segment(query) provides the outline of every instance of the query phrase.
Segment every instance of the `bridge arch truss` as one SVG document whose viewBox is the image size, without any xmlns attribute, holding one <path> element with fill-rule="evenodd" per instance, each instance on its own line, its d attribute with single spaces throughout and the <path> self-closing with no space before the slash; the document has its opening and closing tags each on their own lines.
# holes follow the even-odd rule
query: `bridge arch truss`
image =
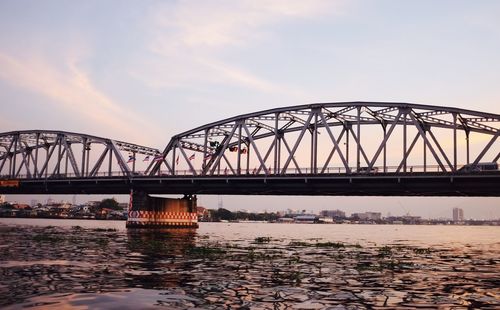
<svg viewBox="0 0 500 310">
<path fill-rule="evenodd" d="M 341 102 L 312 104 L 273 109 L 241 115 L 196 128 L 174 136 L 163 151 L 159 159 L 151 163 L 145 173 L 151 176 L 232 176 L 313 174 L 311 175 L 346 174 L 432 172 L 459 172 L 464 165 L 476 166 L 481 162 L 498 162 L 500 155 L 500 146 L 497 141 L 500 133 L 500 115 L 462 109 L 417 104 L 373 102 Z"/>
<path fill-rule="evenodd" d="M 0 134 L 0 176 L 4 178 L 25 179 L 56 179 L 72 177 L 77 178 L 90 178 L 102 176 L 121 176 L 132 177 L 135 173 L 135 159 L 137 155 L 154 156 L 160 154 L 160 150 L 130 143 L 83 134 L 60 131 L 40 130 L 32 130 L 30 131 L 13 131 Z"/>
</svg>

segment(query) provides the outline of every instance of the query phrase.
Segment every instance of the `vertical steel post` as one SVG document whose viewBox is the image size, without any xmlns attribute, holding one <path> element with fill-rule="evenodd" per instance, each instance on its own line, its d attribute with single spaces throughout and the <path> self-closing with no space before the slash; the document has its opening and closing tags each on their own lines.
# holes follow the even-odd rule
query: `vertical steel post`
<svg viewBox="0 0 500 310">
<path fill-rule="evenodd" d="M 203 174 L 206 174 L 205 171 L 207 155 L 207 151 L 208 139 L 209 129 L 205 129 L 204 141 L 203 150 L 203 159 L 202 168 Z"/>
<path fill-rule="evenodd" d="M 407 158 L 406 154 L 407 150 L 407 113 L 405 110 L 404 114 L 403 125 L 403 167 L 403 172 L 407 173 Z"/>
<path fill-rule="evenodd" d="M 387 140 L 384 144 L 383 149 L 383 170 L 385 174 L 387 171 L 387 149 L 386 151 L 387 145 Z M 386 125 L 384 122 L 383 126 L 384 138 L 384 140 L 387 134 Z"/>
<path fill-rule="evenodd" d="M 27 178 L 31 178 L 32 175 L 30 171 L 30 164 L 31 150 L 32 152 L 31 148 L 27 147 L 26 150 L 26 176 Z"/>
<path fill-rule="evenodd" d="M 176 174 L 176 169 L 177 163 L 176 154 L 177 142 L 173 144 L 172 155 L 172 175 L 175 176 Z"/>
<path fill-rule="evenodd" d="M 425 142 L 425 138 L 424 136 L 423 138 L 423 164 L 424 168 L 423 169 L 425 173 L 427 170 L 427 144 Z M 425 137 L 426 133 L 426 129 L 424 128 L 423 133 Z"/>
<path fill-rule="evenodd" d="M 36 136 L 36 141 L 35 158 L 34 167 L 35 177 L 42 177 L 39 175 L 37 175 L 38 169 L 38 157 L 39 145 L 39 141 L 40 133 L 37 133 Z"/>
<path fill-rule="evenodd" d="M 343 126 L 347 127 L 346 128 L 346 156 L 346 160 L 348 167 L 350 166 L 349 163 L 349 133 L 350 131 L 348 127 L 350 125 L 348 124 Z M 346 173 L 348 172 L 347 170 Z"/>
<path fill-rule="evenodd" d="M 109 148 L 109 154 L 108 171 L 108 175 L 111 176 L 112 176 L 112 166 L 113 152 L 111 148 Z"/>
<path fill-rule="evenodd" d="M 88 143 L 88 146 L 86 148 L 86 174 L 88 177 L 89 173 L 90 156 L 91 144 L 91 143 Z"/>
<path fill-rule="evenodd" d="M 360 150 L 361 150 L 360 146 L 361 142 L 360 129 L 360 123 L 361 111 L 361 107 L 357 107 L 357 148 L 357 156 L 356 161 L 357 159 L 357 163 L 356 167 L 358 172 L 360 169 L 360 155 L 361 157 Z"/>
<path fill-rule="evenodd" d="M 275 119 L 274 138 L 274 144 L 275 142 L 274 149 L 274 173 L 278 175 L 279 171 L 278 165 L 279 167 L 278 160 L 278 141 L 279 137 L 278 137 L 279 117 L 279 113 L 276 113 L 275 115 Z"/>
<path fill-rule="evenodd" d="M 66 147 L 65 145 L 65 153 L 64 151 L 65 155 L 65 176 L 67 176 L 68 170 L 69 153 L 69 152 Z"/>
<path fill-rule="evenodd" d="M 466 150 L 467 164 L 470 164 L 470 135 L 469 137 L 470 132 L 466 129 L 465 131 L 466 135 Z"/>
<path fill-rule="evenodd" d="M 453 168 L 455 172 L 457 169 L 457 114 L 455 113 L 453 113 L 453 126 L 454 124 L 453 131 L 453 141 L 454 157 Z"/>
<path fill-rule="evenodd" d="M 16 134 L 14 140 L 14 147 L 13 154 L 11 158 L 11 163 L 12 163 L 11 167 L 11 171 L 10 174 L 12 178 L 14 178 L 16 173 L 16 165 L 17 149 L 19 134 Z"/>
<path fill-rule="evenodd" d="M 238 138 L 237 157 L 237 170 L 236 174 L 238 175 L 241 175 L 241 146 L 242 130 L 242 126 L 241 122 L 239 122 L 237 123 L 238 129 Z"/>
<path fill-rule="evenodd" d="M 317 164 L 318 140 L 318 125 L 317 127 L 318 120 L 318 116 L 319 110 L 315 111 L 314 120 L 314 133 L 313 131 L 314 137 L 314 142 L 313 147 L 314 145 L 313 154 L 314 154 L 313 159 L 313 167 L 312 172 L 313 174 L 317 174 Z"/>
<path fill-rule="evenodd" d="M 13 178 L 12 173 L 12 156 L 13 156 L 12 154 L 8 154 L 9 160 L 9 173 L 8 171 L 9 178 Z"/>
<path fill-rule="evenodd" d="M 59 178 L 61 162 L 62 158 L 62 137 L 58 135 L 57 142 L 55 143 L 58 143 L 58 152 L 57 157 L 56 170 Z"/>
<path fill-rule="evenodd" d="M 48 176 L 48 172 L 49 168 L 48 169 L 49 157 L 49 146 L 47 146 L 46 149 L 46 161 L 45 174 L 45 178 L 49 177 Z"/>
<path fill-rule="evenodd" d="M 133 151 L 132 154 L 133 158 L 132 165 L 132 171 L 133 175 L 135 173 L 136 163 L 136 151 Z M 111 148 L 109 151 L 111 152 Z"/>
<path fill-rule="evenodd" d="M 85 172 L 86 162 L 86 154 L 87 142 L 87 138 L 83 138 L 82 146 L 83 146 L 82 152 L 82 156 L 81 173 L 82 177 L 84 177 L 86 176 Z"/>
<path fill-rule="evenodd" d="M 246 173 L 249 174 L 250 164 L 250 143 L 248 142 L 246 142 L 246 151 L 247 149 L 246 154 Z"/>
<path fill-rule="evenodd" d="M 277 143 L 278 153 L 277 168 L 277 172 L 278 174 L 281 170 L 281 150 L 282 138 L 282 134 L 280 134 Z"/>
</svg>

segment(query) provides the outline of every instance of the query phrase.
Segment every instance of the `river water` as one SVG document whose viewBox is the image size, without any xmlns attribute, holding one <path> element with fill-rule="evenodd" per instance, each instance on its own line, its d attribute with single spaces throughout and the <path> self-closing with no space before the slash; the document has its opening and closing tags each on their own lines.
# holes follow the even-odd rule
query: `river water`
<svg viewBox="0 0 500 310">
<path fill-rule="evenodd" d="M 88 309 L 377 309 L 431 308 L 438 309 L 500 309 L 500 227 L 463 226 L 283 224 L 251 223 L 201 223 L 198 230 L 126 230 L 124 221 L 22 219 L 0 219 L 0 308 L 13 309 L 23 308 L 58 309 L 65 308 Z"/>
</svg>

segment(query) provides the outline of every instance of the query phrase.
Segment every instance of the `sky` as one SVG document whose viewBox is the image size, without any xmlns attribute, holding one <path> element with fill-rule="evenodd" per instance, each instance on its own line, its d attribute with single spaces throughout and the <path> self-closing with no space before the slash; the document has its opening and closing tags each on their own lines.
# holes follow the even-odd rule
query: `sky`
<svg viewBox="0 0 500 310">
<path fill-rule="evenodd" d="M 0 116 L 0 131 L 35 129 L 54 129 L 102 136 L 163 149 L 172 135 L 210 122 L 253 111 L 314 102 L 361 101 L 393 101 L 457 107 L 500 114 L 500 1 L 353 1 L 335 0 L 217 1 L 54 1 L 2 0 L 0 4 L 0 103 L 3 112 Z M 462 207 L 467 218 L 500 218 L 500 198 L 450 198 L 282 197 L 239 197 L 223 196 L 224 207 L 232 210 L 341 209 L 347 212 L 375 211 L 397 215 L 408 213 L 425 217 L 451 217 L 452 207 Z M 212 208 L 218 207 L 218 196 L 199 197 L 199 203 Z M 33 196 L 12 198 L 29 201 Z M 85 195 L 77 200 L 88 200 Z"/>
</svg>

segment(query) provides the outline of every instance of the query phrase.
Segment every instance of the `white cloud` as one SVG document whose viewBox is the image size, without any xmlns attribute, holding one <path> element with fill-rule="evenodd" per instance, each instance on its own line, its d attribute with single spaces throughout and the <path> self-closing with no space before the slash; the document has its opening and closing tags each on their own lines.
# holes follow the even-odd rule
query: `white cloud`
<svg viewBox="0 0 500 310">
<path fill-rule="evenodd" d="M 291 0 L 285 1 L 277 1 L 181 1 L 175 4 L 165 5 L 152 9 L 152 37 L 149 49 L 158 59 L 149 59 L 144 67 L 133 71 L 132 75 L 144 81 L 147 85 L 155 87 L 179 87 L 193 85 L 197 83 L 215 83 L 223 85 L 235 85 L 263 92 L 291 95 L 295 97 L 304 97 L 295 90 L 252 73 L 248 68 L 243 68 L 223 59 L 221 55 L 235 49 L 262 43 L 265 38 L 273 35 L 272 26 L 298 18 L 305 19 L 338 12 L 339 1 L 314 0 L 310 1 Z"/>
<path fill-rule="evenodd" d="M 133 113 L 129 112 L 98 89 L 92 82 L 83 70 L 78 67 L 78 57 L 70 57 L 61 61 L 62 67 L 57 68 L 45 59 L 35 56 L 13 57 L 5 53 L 0 53 L 0 78 L 13 85 L 42 95 L 49 99 L 57 106 L 48 108 L 52 110 L 63 109 L 57 113 L 69 118 L 74 117 L 87 120 L 90 127 L 96 135 L 112 137 L 121 136 L 128 137 L 139 144 L 144 140 L 144 136 L 139 136 L 133 127 L 142 129 L 150 127 L 145 120 Z"/>
<path fill-rule="evenodd" d="M 181 1 L 174 7 L 169 5 L 155 10 L 154 18 L 161 31 L 167 30 L 168 38 L 159 37 L 160 46 L 166 44 L 175 48 L 181 45 L 196 48 L 215 48 L 229 45 L 244 44 L 263 35 L 266 31 L 263 27 L 278 23 L 287 18 L 306 18 L 324 14 L 333 10 L 333 5 L 339 2 L 320 0 L 301 1 L 303 0 L 245 1 L 221 1 Z"/>
</svg>

